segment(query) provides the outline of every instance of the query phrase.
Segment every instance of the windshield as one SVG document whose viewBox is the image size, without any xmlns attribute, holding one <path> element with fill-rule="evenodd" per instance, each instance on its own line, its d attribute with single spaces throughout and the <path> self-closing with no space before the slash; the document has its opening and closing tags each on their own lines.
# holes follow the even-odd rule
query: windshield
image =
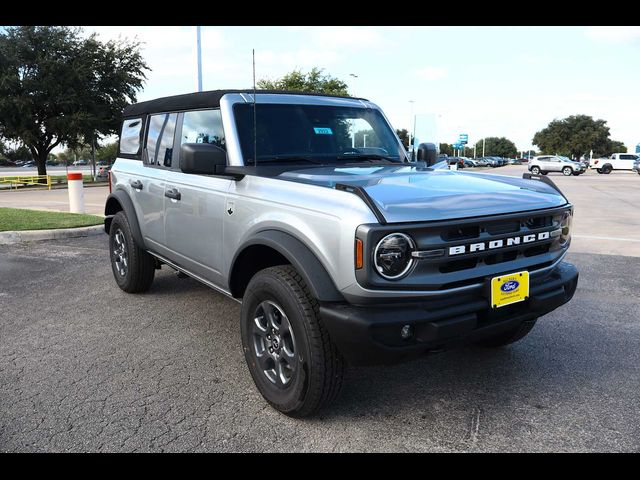
<svg viewBox="0 0 640 480">
<path fill-rule="evenodd" d="M 569 157 L 562 156 L 558 156 L 558 158 L 565 162 L 572 162 L 574 161 L 568 158 Z"/>
<path fill-rule="evenodd" d="M 383 161 L 404 162 L 406 157 L 404 150 L 381 113 L 375 109 L 352 107 L 328 106 L 293 104 L 258 104 L 256 111 L 257 135 L 255 139 L 259 164 L 282 161 L 318 163 L 336 162 L 345 163 L 360 161 Z M 235 119 L 243 156 L 247 165 L 254 162 L 254 127 L 253 104 L 235 104 L 234 109 Z"/>
</svg>

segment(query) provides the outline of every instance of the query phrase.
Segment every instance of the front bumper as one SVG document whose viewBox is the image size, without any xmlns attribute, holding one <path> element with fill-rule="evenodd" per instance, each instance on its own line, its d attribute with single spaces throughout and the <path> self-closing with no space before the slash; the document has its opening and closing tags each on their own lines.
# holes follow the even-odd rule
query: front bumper
<svg viewBox="0 0 640 480">
<path fill-rule="evenodd" d="M 492 310 L 486 293 L 479 292 L 439 297 L 419 302 L 361 306 L 346 304 L 323 304 L 320 308 L 320 314 L 333 340 L 349 363 L 355 365 L 392 364 L 412 359 L 433 350 L 448 349 L 496 335 L 513 328 L 523 321 L 533 319 L 546 314 L 569 301 L 573 296 L 577 286 L 578 272 L 575 266 L 562 261 L 555 269 L 541 277 L 531 279 L 529 300 Z M 403 325 L 412 325 L 414 334 L 410 340 L 402 340 L 400 333 Z"/>
</svg>

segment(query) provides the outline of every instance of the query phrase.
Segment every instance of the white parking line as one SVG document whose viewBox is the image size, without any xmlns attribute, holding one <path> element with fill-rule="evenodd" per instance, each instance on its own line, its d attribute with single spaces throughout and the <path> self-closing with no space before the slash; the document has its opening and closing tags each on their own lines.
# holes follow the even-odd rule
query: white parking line
<svg viewBox="0 0 640 480">
<path fill-rule="evenodd" d="M 627 238 L 611 237 L 600 236 L 582 235 L 572 235 L 573 238 L 582 238 L 589 239 L 608 240 L 621 241 L 636 242 L 640 242 L 640 239 L 631 239 Z"/>
</svg>

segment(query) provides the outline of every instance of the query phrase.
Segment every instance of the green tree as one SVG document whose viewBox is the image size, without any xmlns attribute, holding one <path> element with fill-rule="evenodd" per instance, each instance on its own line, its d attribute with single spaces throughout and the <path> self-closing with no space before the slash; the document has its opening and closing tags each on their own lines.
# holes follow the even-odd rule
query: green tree
<svg viewBox="0 0 640 480">
<path fill-rule="evenodd" d="M 517 156 L 517 149 L 514 143 L 510 140 L 504 137 L 486 137 L 484 140 L 484 155 L 487 156 L 513 157 Z M 481 140 L 476 143 L 476 150 L 480 156 L 483 149 L 483 140 Z"/>
<path fill-rule="evenodd" d="M 408 149 L 409 145 L 409 133 L 407 129 L 396 129 L 396 133 L 400 139 L 403 145 Z"/>
<path fill-rule="evenodd" d="M 297 69 L 276 80 L 265 79 L 261 79 L 257 82 L 257 86 L 261 89 L 270 90 L 281 90 L 323 94 L 349 96 L 347 85 L 344 81 L 326 74 L 323 74 L 324 70 L 314 67 L 307 74 Z"/>
<path fill-rule="evenodd" d="M 588 156 L 591 149 L 595 156 L 606 155 L 612 145 L 609 136 L 609 128 L 604 120 L 594 120 L 591 116 L 583 115 L 573 115 L 563 119 L 554 120 L 544 129 L 536 133 L 533 138 L 533 143 L 539 147 L 543 154 L 557 154 L 575 158 L 579 158 L 583 155 Z"/>
<path fill-rule="evenodd" d="M 454 156 L 454 150 L 452 145 L 447 143 L 440 143 L 439 146 L 439 153 L 442 155 Z"/>
<path fill-rule="evenodd" d="M 114 163 L 117 156 L 118 150 L 118 142 L 114 142 L 98 147 L 96 150 L 96 160 L 110 164 Z"/>
<path fill-rule="evenodd" d="M 117 41 L 101 42 L 93 35 L 83 39 L 80 28 L 52 26 L 8 27 L 0 36 L 0 137 L 25 143 L 37 163 L 40 176 L 46 174 L 46 160 L 49 153 L 61 143 L 73 148 L 82 143 L 90 143 L 93 136 L 118 133 L 122 109 L 129 103 L 136 101 L 136 92 L 142 87 L 147 67 L 140 53 L 138 42 Z"/>
<path fill-rule="evenodd" d="M 620 153 L 627 152 L 627 148 L 623 142 L 619 141 L 610 140 L 608 145 L 607 147 L 607 151 L 603 155 L 608 156 L 614 153 Z"/>
</svg>

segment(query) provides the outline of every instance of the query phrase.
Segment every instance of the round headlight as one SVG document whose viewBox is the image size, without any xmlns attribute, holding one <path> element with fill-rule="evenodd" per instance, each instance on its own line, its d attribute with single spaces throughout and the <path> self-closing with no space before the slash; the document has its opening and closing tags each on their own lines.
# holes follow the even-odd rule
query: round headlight
<svg viewBox="0 0 640 480">
<path fill-rule="evenodd" d="M 563 216 L 560 226 L 561 227 L 560 244 L 564 246 L 570 239 L 571 234 L 570 233 L 572 221 L 572 211 L 566 211 Z"/>
<path fill-rule="evenodd" d="M 401 233 L 394 233 L 386 236 L 378 243 L 374 252 L 374 261 L 377 272 L 386 279 L 391 280 L 396 280 L 406 275 L 414 264 L 414 260 L 411 255 L 415 247 L 413 240 L 408 235 Z"/>
</svg>

